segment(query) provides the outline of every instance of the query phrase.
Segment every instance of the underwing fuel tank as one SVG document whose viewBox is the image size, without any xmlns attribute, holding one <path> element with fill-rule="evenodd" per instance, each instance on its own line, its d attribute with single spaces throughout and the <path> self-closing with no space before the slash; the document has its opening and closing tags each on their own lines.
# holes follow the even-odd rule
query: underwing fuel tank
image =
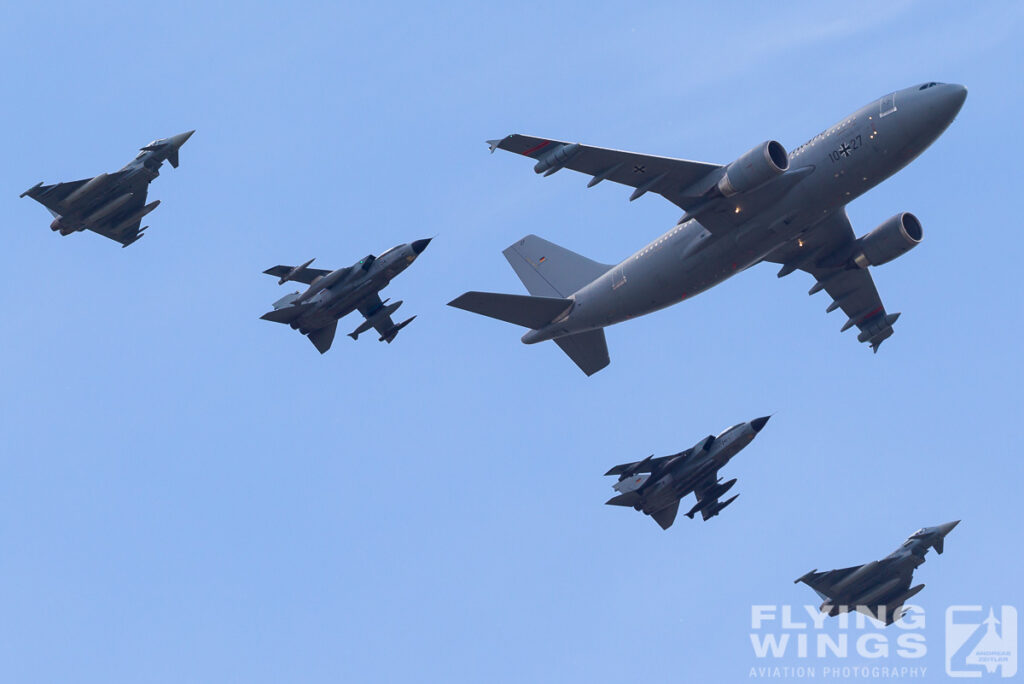
<svg viewBox="0 0 1024 684">
<path fill-rule="evenodd" d="M 834 590 L 838 593 L 849 587 L 853 586 L 857 581 L 869 575 L 873 572 L 878 565 L 878 561 L 873 561 L 864 565 L 860 568 L 852 573 L 846 578 L 835 585 Z"/>
<path fill-rule="evenodd" d="M 68 195 L 62 202 L 64 207 L 71 207 L 80 199 L 87 196 L 106 183 L 108 177 L 108 173 L 102 173 L 97 176 L 89 180 L 80 187 Z"/>
<path fill-rule="evenodd" d="M 355 340 L 361 334 L 366 332 L 372 328 L 376 322 L 392 314 L 404 303 L 401 299 L 393 304 L 387 306 L 383 306 L 376 312 L 370 316 L 352 332 L 347 335 Z"/>
<path fill-rule="evenodd" d="M 871 605 L 876 601 L 886 596 L 886 595 L 901 584 L 902 578 L 898 577 L 894 577 L 879 586 L 861 595 L 851 602 L 855 605 Z"/>
<path fill-rule="evenodd" d="M 93 223 L 112 215 L 118 209 L 132 199 L 132 193 L 125 193 L 105 204 L 100 207 L 85 219 L 85 223 Z"/>
</svg>

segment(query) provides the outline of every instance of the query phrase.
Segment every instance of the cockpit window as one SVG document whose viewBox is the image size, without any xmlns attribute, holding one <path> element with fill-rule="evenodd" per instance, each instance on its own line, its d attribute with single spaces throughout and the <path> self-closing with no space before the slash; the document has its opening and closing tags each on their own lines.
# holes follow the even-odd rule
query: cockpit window
<svg viewBox="0 0 1024 684">
<path fill-rule="evenodd" d="M 930 82 L 925 84 L 924 84 L 919 87 L 919 90 L 924 90 L 935 86 L 939 84 L 936 82 Z"/>
<path fill-rule="evenodd" d="M 381 258 L 398 249 L 398 246 L 393 247 L 388 249 L 384 252 L 377 258 Z"/>
<path fill-rule="evenodd" d="M 888 94 L 880 100 L 879 116 L 884 117 L 896 111 L 895 93 Z"/>
<path fill-rule="evenodd" d="M 737 424 L 727 428 L 717 435 L 716 440 L 735 430 L 743 424 Z"/>
</svg>

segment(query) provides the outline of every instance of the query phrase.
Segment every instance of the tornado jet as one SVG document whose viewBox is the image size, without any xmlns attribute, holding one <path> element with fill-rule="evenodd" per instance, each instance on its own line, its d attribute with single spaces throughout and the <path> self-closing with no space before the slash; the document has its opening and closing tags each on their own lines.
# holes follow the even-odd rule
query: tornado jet
<svg viewBox="0 0 1024 684">
<path fill-rule="evenodd" d="M 923 528 L 914 533 L 897 549 L 886 558 L 858 566 L 824 572 L 810 571 L 793 582 L 808 584 L 824 601 L 820 607 L 821 612 L 834 616 L 852 609 L 870 616 L 889 625 L 903 617 L 903 604 L 926 586 L 922 584 L 911 587 L 914 570 L 925 562 L 925 555 L 931 547 L 939 554 L 943 553 L 945 537 L 959 524 L 958 520 L 936 526 Z"/>
<path fill-rule="evenodd" d="M 640 461 L 614 466 L 605 476 L 619 475 L 618 481 L 613 487 L 619 494 L 607 501 L 606 505 L 629 506 L 650 516 L 664 529 L 668 529 L 675 520 L 681 499 L 693 492 L 697 501 L 685 515 L 691 519 L 699 512 L 705 521 L 716 516 L 737 498 L 737 494 L 724 501 L 719 501 L 736 483 L 736 478 L 723 482 L 718 473 L 737 453 L 749 445 L 769 420 L 770 415 L 731 426 L 716 436 L 709 435 L 690 448 L 679 453 L 656 458 L 652 455 Z"/>
<path fill-rule="evenodd" d="M 547 176 L 567 168 L 590 176 L 588 188 L 607 180 L 634 188 L 629 200 L 657 194 L 685 211 L 675 226 L 617 264 L 600 263 L 530 234 L 503 251 L 530 296 L 470 291 L 450 302 L 452 306 L 528 328 L 521 341 L 529 345 L 551 339 L 589 376 L 610 364 L 604 328 L 687 300 L 761 262 L 780 264 L 779 278 L 801 270 L 814 279 L 809 295 L 824 291 L 832 298 L 825 312 L 841 309 L 846 317 L 840 331 L 858 327 L 858 340 L 875 350 L 893 334 L 893 326 L 900 314 L 886 311 L 868 268 L 889 263 L 917 246 L 923 238 L 922 222 L 910 212 L 899 212 L 858 238 L 845 211 L 846 205 L 907 165 L 940 136 L 957 115 L 968 93 L 962 85 L 928 82 L 890 93 L 865 105 L 789 152 L 776 140 L 765 141 L 726 165 L 634 153 L 518 134 L 488 141 L 492 152 L 499 149 L 533 159 L 535 172 Z"/>
<path fill-rule="evenodd" d="M 265 320 L 286 324 L 307 337 L 321 354 L 329 350 L 333 343 L 339 319 L 357 310 L 366 319 L 348 335 L 354 340 L 372 328 L 379 334 L 379 341 L 391 343 L 402 329 L 414 320 L 413 316 L 396 325 L 390 316 L 402 305 L 402 301 L 381 300 L 379 293 L 394 278 L 414 262 L 430 243 L 431 237 L 393 247 L 377 257 L 371 254 L 353 265 L 331 271 L 309 267 L 313 259 L 295 267 L 280 265 L 267 269 L 265 273 L 279 278 L 279 285 L 293 280 L 310 286 L 303 292 L 297 291 L 280 299 L 273 304 L 273 310 L 260 317 Z"/>
<path fill-rule="evenodd" d="M 135 158 L 120 170 L 83 180 L 46 185 L 41 182 L 19 196 L 28 196 L 42 204 L 54 217 L 50 229 L 64 236 L 87 229 L 111 239 L 126 247 L 140 239 L 149 226 L 140 227 L 142 219 L 160 204 L 159 200 L 146 204 L 148 185 L 157 177 L 163 162 L 168 161 L 174 169 L 178 167 L 180 147 L 193 135 L 194 130 L 167 138 L 155 140 L 143 147 Z"/>
</svg>

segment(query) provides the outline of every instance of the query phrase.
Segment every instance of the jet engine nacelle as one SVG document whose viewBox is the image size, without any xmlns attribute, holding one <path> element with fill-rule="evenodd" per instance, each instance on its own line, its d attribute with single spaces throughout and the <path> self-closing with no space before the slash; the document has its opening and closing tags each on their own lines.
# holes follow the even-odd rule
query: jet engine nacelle
<svg viewBox="0 0 1024 684">
<path fill-rule="evenodd" d="M 770 140 L 750 150 L 728 166 L 724 175 L 716 186 L 721 194 L 728 197 L 756 189 L 786 171 L 789 166 L 788 153 L 778 141 Z"/>
<path fill-rule="evenodd" d="M 915 215 L 908 212 L 903 212 L 890 218 L 869 233 L 859 238 L 855 244 L 853 263 L 860 268 L 885 264 L 904 254 L 919 244 L 923 237 L 922 225 Z"/>
</svg>

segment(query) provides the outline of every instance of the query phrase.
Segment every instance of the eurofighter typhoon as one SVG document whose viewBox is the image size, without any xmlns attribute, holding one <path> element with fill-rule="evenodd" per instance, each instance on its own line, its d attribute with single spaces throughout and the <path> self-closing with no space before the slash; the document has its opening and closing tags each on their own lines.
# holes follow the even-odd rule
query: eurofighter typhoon
<svg viewBox="0 0 1024 684">
<path fill-rule="evenodd" d="M 550 175 L 565 167 L 591 176 L 588 188 L 606 180 L 633 187 L 630 201 L 654 192 L 686 211 L 676 226 L 617 265 L 598 263 L 530 234 L 503 252 L 532 296 L 467 291 L 450 305 L 530 329 L 521 339 L 526 345 L 553 339 L 588 376 L 609 364 L 603 328 L 684 301 L 760 262 L 780 264 L 779 278 L 801 269 L 815 279 L 809 295 L 825 290 L 832 300 L 825 311 L 843 310 L 847 318 L 840 329 L 859 328 L 858 340 L 876 350 L 891 334 L 899 313 L 887 313 L 867 268 L 888 263 L 919 245 L 923 235 L 921 222 L 910 212 L 898 213 L 858 239 L 845 212 L 845 205 L 903 168 L 941 135 L 958 113 L 968 93 L 963 86 L 930 82 L 893 92 L 861 108 L 789 153 L 776 140 L 765 141 L 726 166 L 648 155 L 515 134 L 489 142 L 490 146 L 535 159 L 534 172 Z"/>
<path fill-rule="evenodd" d="M 47 208 L 54 217 L 50 228 L 64 236 L 87 229 L 121 243 L 122 247 L 126 247 L 141 238 L 148 226 L 140 227 L 142 219 L 160 204 L 159 200 L 146 204 L 148 186 L 159 174 L 159 170 L 165 160 L 177 169 L 179 162 L 179 150 L 195 131 L 190 131 L 168 138 L 156 140 L 141 148 L 139 154 L 118 172 L 103 173 L 93 178 L 51 185 L 40 183 L 21 194 L 37 201 Z"/>
<path fill-rule="evenodd" d="M 808 584 L 824 601 L 820 607 L 821 612 L 834 616 L 852 609 L 871 616 L 888 625 L 902 618 L 904 603 L 923 589 L 924 583 L 911 587 L 914 570 L 924 562 L 927 551 L 933 547 L 939 555 L 943 553 L 944 539 L 958 524 L 959 520 L 932 527 L 922 528 L 910 536 L 899 548 L 884 559 L 858 566 L 824 572 L 811 571 L 794 581 Z"/>
<path fill-rule="evenodd" d="M 605 476 L 618 475 L 619 479 L 613 487 L 619 494 L 605 503 L 609 505 L 629 506 L 650 516 L 664 529 L 668 529 L 676 518 L 680 500 L 693 491 L 697 501 L 686 514 L 691 520 L 698 511 L 705 521 L 716 516 L 737 498 L 738 494 L 724 501 L 718 501 L 737 482 L 735 478 L 723 483 L 717 474 L 736 454 L 750 444 L 771 417 L 766 416 L 732 426 L 717 435 L 704 438 L 693 447 L 677 454 L 656 458 L 652 455 L 640 461 L 616 466 L 609 470 Z"/>
<path fill-rule="evenodd" d="M 401 305 L 402 301 L 390 304 L 380 299 L 379 291 L 416 260 L 430 242 L 429 237 L 393 247 L 377 257 L 369 255 L 352 266 L 330 271 L 309 267 L 313 260 L 296 267 L 278 265 L 263 272 L 279 278 L 279 284 L 294 281 L 310 285 L 305 291 L 288 294 L 273 304 L 274 309 L 260 317 L 265 320 L 286 324 L 307 336 L 321 354 L 330 349 L 335 336 L 338 320 L 357 309 L 366 320 L 348 335 L 354 340 L 372 327 L 380 334 L 379 341 L 391 343 L 401 329 L 414 320 L 415 315 L 396 325 L 390 317 Z"/>
</svg>

